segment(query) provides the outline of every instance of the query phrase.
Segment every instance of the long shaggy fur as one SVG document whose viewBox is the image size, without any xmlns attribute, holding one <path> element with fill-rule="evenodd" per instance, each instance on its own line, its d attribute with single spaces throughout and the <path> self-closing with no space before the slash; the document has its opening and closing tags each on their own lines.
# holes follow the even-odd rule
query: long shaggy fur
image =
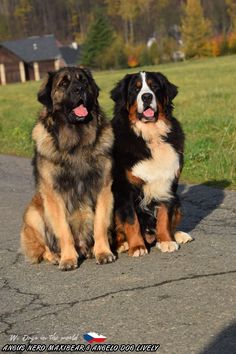
<svg viewBox="0 0 236 354">
<path fill-rule="evenodd" d="M 77 255 L 87 257 L 91 254 L 95 239 L 95 253 L 98 263 L 105 263 L 115 260 L 109 248 L 108 235 L 113 203 L 111 191 L 111 152 L 113 141 L 113 133 L 110 125 L 106 120 L 99 106 L 97 99 L 99 90 L 89 71 L 85 69 L 71 68 L 66 68 L 49 74 L 38 95 L 38 99 L 44 106 L 43 112 L 41 113 L 33 130 L 32 135 L 35 145 L 35 151 L 33 162 L 36 192 L 24 215 L 24 221 L 21 234 L 21 244 L 26 256 L 36 263 L 43 259 L 60 264 L 61 269 L 71 269 L 77 267 Z M 80 106 L 88 113 L 85 117 L 79 117 L 74 114 L 75 107 Z M 101 223 L 95 231 L 95 223 L 99 216 L 101 212 Z M 100 208 L 96 208 L 99 200 Z"/>
</svg>

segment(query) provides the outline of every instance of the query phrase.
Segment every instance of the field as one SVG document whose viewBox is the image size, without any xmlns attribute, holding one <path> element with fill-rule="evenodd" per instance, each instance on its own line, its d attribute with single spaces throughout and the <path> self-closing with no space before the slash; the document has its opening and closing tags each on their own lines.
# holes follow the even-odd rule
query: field
<svg viewBox="0 0 236 354">
<path fill-rule="evenodd" d="M 147 70 L 163 72 L 169 79 L 179 87 L 179 94 L 175 100 L 175 115 L 182 123 L 186 136 L 186 144 L 185 165 L 181 181 L 193 183 L 203 183 L 224 188 L 236 189 L 236 110 L 235 106 L 236 86 L 236 56 L 228 56 L 219 58 L 199 60 L 153 67 L 139 68 L 133 71 Z M 0 88 L 0 153 L 13 154 L 23 156 L 32 156 L 32 144 L 30 138 L 31 130 L 40 108 L 35 97 L 41 83 L 30 82 L 23 84 L 12 84 Z M 93 74 L 101 89 L 100 96 L 100 103 L 109 118 L 111 118 L 113 104 L 108 94 L 116 82 L 131 70 L 119 70 L 121 71 L 98 72 Z"/>
</svg>

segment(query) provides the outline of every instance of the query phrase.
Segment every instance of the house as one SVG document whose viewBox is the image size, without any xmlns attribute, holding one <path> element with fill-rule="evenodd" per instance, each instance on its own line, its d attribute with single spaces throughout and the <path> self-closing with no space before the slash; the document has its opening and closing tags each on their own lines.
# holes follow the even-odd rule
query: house
<svg viewBox="0 0 236 354">
<path fill-rule="evenodd" d="M 65 63 L 65 66 L 75 66 L 77 63 L 77 66 L 80 58 L 80 49 L 77 44 L 77 43 L 74 42 L 70 45 L 72 46 L 61 46 L 59 47 L 61 55 Z"/>
<path fill-rule="evenodd" d="M 0 43 L 0 84 L 12 83 L 15 82 L 24 82 L 30 80 L 39 80 L 46 75 L 48 71 L 56 70 L 64 66 L 69 66 L 76 65 L 78 62 L 80 52 L 78 48 L 61 46 L 60 44 L 53 35 L 35 36 L 20 40 L 6 41 Z"/>
</svg>

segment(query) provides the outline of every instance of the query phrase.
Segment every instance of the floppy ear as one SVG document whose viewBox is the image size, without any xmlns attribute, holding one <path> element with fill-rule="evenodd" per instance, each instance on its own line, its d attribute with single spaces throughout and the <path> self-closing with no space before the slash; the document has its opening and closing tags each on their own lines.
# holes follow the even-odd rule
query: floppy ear
<svg viewBox="0 0 236 354">
<path fill-rule="evenodd" d="M 111 92 L 111 99 L 117 103 L 119 102 L 122 106 L 126 106 L 127 105 L 128 91 L 128 86 L 130 82 L 132 75 L 133 74 L 127 74 L 123 79 L 118 82 Z"/>
<path fill-rule="evenodd" d="M 159 73 L 157 73 L 159 81 L 160 81 L 163 88 L 165 92 L 168 103 L 171 103 L 174 98 L 175 98 L 178 93 L 178 87 L 170 82 L 163 74 Z"/>
<path fill-rule="evenodd" d="M 48 72 L 48 75 L 46 79 L 42 85 L 38 93 L 38 101 L 48 108 L 48 109 L 52 109 L 52 104 L 53 106 L 51 95 L 54 72 Z"/>
<path fill-rule="evenodd" d="M 80 67 L 80 70 L 82 70 L 88 79 L 89 81 L 92 85 L 96 98 L 98 98 L 99 93 L 100 89 L 96 83 L 93 77 L 91 72 L 88 68 L 84 67 Z"/>
</svg>

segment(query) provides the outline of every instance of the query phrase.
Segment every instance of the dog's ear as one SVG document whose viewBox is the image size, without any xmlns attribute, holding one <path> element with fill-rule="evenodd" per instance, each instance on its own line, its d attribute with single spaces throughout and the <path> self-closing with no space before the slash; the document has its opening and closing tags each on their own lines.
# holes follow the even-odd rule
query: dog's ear
<svg viewBox="0 0 236 354">
<path fill-rule="evenodd" d="M 49 110 L 52 109 L 52 104 L 53 106 L 51 95 L 54 72 L 48 72 L 48 76 L 47 77 L 43 83 L 38 93 L 38 101 L 49 109 Z"/>
<path fill-rule="evenodd" d="M 91 72 L 88 68 L 84 67 L 80 67 L 80 70 L 82 70 L 91 84 L 92 85 L 95 97 L 98 98 L 100 89 L 96 83 L 93 77 Z"/>
<path fill-rule="evenodd" d="M 128 93 L 128 88 L 132 75 L 133 74 L 127 74 L 123 79 L 118 82 L 111 92 L 111 97 L 114 102 L 126 107 L 127 103 Z"/>
<path fill-rule="evenodd" d="M 174 98 L 175 98 L 178 93 L 178 87 L 169 81 L 164 75 L 160 73 L 156 73 L 158 79 L 161 84 L 162 88 L 163 87 L 168 104 L 169 103 L 171 103 Z"/>
</svg>

